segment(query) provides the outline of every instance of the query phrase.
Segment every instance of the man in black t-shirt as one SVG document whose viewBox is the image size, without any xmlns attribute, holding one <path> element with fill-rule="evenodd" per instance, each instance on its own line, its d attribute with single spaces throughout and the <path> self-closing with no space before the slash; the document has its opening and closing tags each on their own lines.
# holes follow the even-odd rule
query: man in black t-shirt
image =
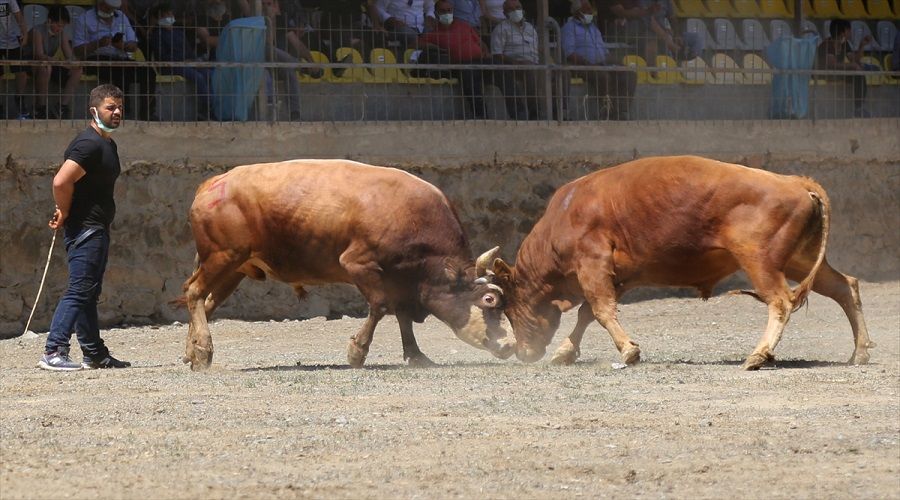
<svg viewBox="0 0 900 500">
<path fill-rule="evenodd" d="M 90 96 L 91 125 L 72 141 L 65 152 L 65 160 L 53 180 L 53 194 L 56 204 L 54 216 L 48 225 L 53 229 L 63 228 L 67 255 L 69 276 L 67 290 L 59 302 L 54 314 L 44 353 L 39 363 L 40 368 L 57 371 L 104 368 L 125 368 L 131 364 L 112 357 L 100 336 L 97 307 L 108 256 L 110 238 L 109 229 L 115 215 L 114 186 L 121 170 L 116 144 L 110 137 L 122 122 L 124 94 L 117 86 L 104 84 L 92 89 Z M 84 358 L 80 365 L 69 358 L 70 339 L 75 330 Z"/>
</svg>

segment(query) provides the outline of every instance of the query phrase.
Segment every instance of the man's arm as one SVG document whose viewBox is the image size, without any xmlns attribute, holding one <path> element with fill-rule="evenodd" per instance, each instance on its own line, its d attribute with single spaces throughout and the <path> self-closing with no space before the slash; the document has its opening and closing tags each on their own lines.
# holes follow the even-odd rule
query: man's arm
<svg viewBox="0 0 900 500">
<path fill-rule="evenodd" d="M 29 30 L 25 21 L 24 16 L 21 10 L 18 10 L 14 15 L 20 29 L 20 36 L 21 40 L 20 42 L 20 46 L 23 47 L 27 46 L 29 39 Z"/>
<path fill-rule="evenodd" d="M 76 162 L 67 158 L 53 179 L 53 195 L 56 206 L 54 217 L 49 224 L 52 229 L 56 229 L 62 226 L 69 215 L 71 207 L 75 183 L 86 174 L 83 168 Z"/>
</svg>

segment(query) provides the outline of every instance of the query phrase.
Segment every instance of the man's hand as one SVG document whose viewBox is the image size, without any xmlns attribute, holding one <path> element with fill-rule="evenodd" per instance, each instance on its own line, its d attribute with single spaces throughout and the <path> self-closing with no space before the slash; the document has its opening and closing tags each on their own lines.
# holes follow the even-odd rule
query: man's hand
<svg viewBox="0 0 900 500">
<path fill-rule="evenodd" d="M 67 214 L 63 214 L 60 209 L 56 206 L 53 217 L 49 222 L 49 227 L 55 230 L 63 226 L 66 218 L 67 218 Z"/>
</svg>

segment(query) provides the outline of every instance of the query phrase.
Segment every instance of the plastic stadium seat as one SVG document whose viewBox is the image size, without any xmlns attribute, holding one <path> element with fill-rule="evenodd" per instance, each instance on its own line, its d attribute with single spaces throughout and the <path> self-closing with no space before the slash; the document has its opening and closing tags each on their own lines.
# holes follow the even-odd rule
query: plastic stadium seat
<svg viewBox="0 0 900 500">
<path fill-rule="evenodd" d="M 840 5 L 841 10 L 845 18 L 852 19 L 864 19 L 869 17 L 869 13 L 867 12 L 862 0 L 841 0 Z"/>
<path fill-rule="evenodd" d="M 742 69 L 729 55 L 722 53 L 716 53 L 710 62 L 714 72 L 714 83 L 719 84 L 744 84 L 743 73 L 736 71 Z M 727 70 L 725 71 L 716 71 L 718 70 Z"/>
<path fill-rule="evenodd" d="M 399 68 L 391 67 L 377 67 L 372 69 L 374 81 L 382 83 L 407 83 L 407 76 L 401 72 Z M 370 53 L 370 63 L 378 65 L 381 64 L 396 64 L 397 62 L 394 54 L 391 50 L 383 48 L 373 48 Z"/>
<path fill-rule="evenodd" d="M 298 71 L 298 77 L 301 83 L 319 83 L 323 81 L 330 80 L 333 78 L 332 69 L 325 67 L 321 78 L 315 78 L 304 72 Z M 327 55 L 319 51 L 311 50 L 310 54 L 312 58 L 310 62 L 322 64 L 326 64 L 330 62 Z"/>
<path fill-rule="evenodd" d="M 66 8 L 69 13 L 71 23 L 74 23 L 75 19 L 81 16 L 85 13 L 85 9 L 83 7 L 76 5 L 66 5 Z"/>
<path fill-rule="evenodd" d="M 22 12 L 26 25 L 30 29 L 35 26 L 45 23 L 48 16 L 48 10 L 46 6 L 35 4 L 28 4 L 23 7 Z"/>
<path fill-rule="evenodd" d="M 736 30 L 732 22 L 727 19 L 717 19 L 714 21 L 715 41 L 719 50 L 744 50 L 747 48 L 744 42 L 739 38 Z"/>
<path fill-rule="evenodd" d="M 766 70 L 770 69 L 769 65 L 758 55 L 753 53 L 744 54 L 742 67 L 746 70 Z M 769 73 L 745 72 L 743 79 L 745 84 L 769 84 L 771 81 L 772 75 Z"/>
<path fill-rule="evenodd" d="M 645 60 L 641 56 L 635 55 L 627 55 L 623 57 L 622 64 L 627 67 L 638 69 L 637 73 L 637 84 L 649 83 L 649 77 L 647 71 L 640 71 L 641 68 L 646 68 L 647 65 Z"/>
<path fill-rule="evenodd" d="M 676 0 L 678 7 L 678 13 L 679 17 L 709 17 L 711 16 L 701 0 Z"/>
<path fill-rule="evenodd" d="M 804 19 L 802 24 L 803 28 L 801 35 L 808 33 L 813 33 L 823 38 L 819 31 L 818 27 L 816 25 L 812 20 Z"/>
<path fill-rule="evenodd" d="M 428 77 L 418 77 L 410 76 L 407 71 L 406 80 L 407 78 L 407 83 L 418 84 L 437 84 L 450 83 L 454 84 L 457 83 L 457 79 L 436 79 Z M 409 65 L 412 61 L 412 56 L 416 51 L 416 49 L 410 48 L 404 52 L 404 63 Z"/>
<path fill-rule="evenodd" d="M 892 60 L 893 54 L 887 54 L 884 58 L 884 67 L 886 71 L 889 71 L 892 65 Z M 890 75 L 885 75 L 884 80 L 886 84 L 900 84 L 900 78 L 896 78 Z"/>
<path fill-rule="evenodd" d="M 888 19 L 892 17 L 895 17 L 888 0 L 868 0 L 867 5 L 867 9 L 871 19 Z M 897 0 L 893 3 L 897 6 Z"/>
<path fill-rule="evenodd" d="M 770 44 L 764 29 L 760 21 L 756 19 L 744 19 L 742 22 L 742 38 L 748 50 L 760 51 Z"/>
<path fill-rule="evenodd" d="M 683 83 L 696 84 L 715 83 L 715 79 L 713 75 L 710 71 L 705 62 L 700 56 L 691 60 L 685 61 L 682 63 L 682 67 L 690 70 L 681 75 Z"/>
<path fill-rule="evenodd" d="M 760 4 L 761 17 L 768 18 L 790 18 L 792 16 L 783 0 L 760 0 Z"/>
<path fill-rule="evenodd" d="M 807 18 L 813 16 L 814 10 L 809 0 L 801 0 L 801 8 L 804 18 Z M 788 10 L 792 17 L 794 16 L 794 0 L 786 0 L 786 4 L 788 8 Z"/>
<path fill-rule="evenodd" d="M 686 23 L 685 32 L 696 33 L 704 38 L 705 42 L 704 47 L 710 50 L 716 50 L 720 48 L 708 30 L 705 23 L 702 19 L 692 18 L 687 18 Z"/>
<path fill-rule="evenodd" d="M 843 14 L 838 7 L 837 0 L 812 0 L 813 12 L 811 17 L 831 19 L 835 18 L 844 18 Z"/>
<path fill-rule="evenodd" d="M 791 25 L 787 21 L 780 19 L 775 19 L 770 22 L 770 40 L 774 41 L 782 37 L 793 37 Z"/>
<path fill-rule="evenodd" d="M 349 47 L 341 47 L 336 50 L 335 57 L 335 61 L 342 61 L 346 56 L 350 55 L 350 61 L 354 66 L 346 69 L 340 77 L 336 76 L 332 70 L 330 81 L 337 83 L 370 82 L 375 80 L 366 68 L 358 65 L 364 64 L 361 54 L 355 48 Z"/>
<path fill-rule="evenodd" d="M 881 49 L 881 50 L 891 52 L 894 47 L 894 41 L 896 36 L 897 28 L 893 22 L 885 20 L 882 20 L 877 23 L 876 29 L 877 37 L 877 41 Z"/>
<path fill-rule="evenodd" d="M 735 8 L 737 17 L 755 18 L 760 16 L 761 14 L 759 6 L 756 0 L 734 0 L 733 4 Z"/>
<path fill-rule="evenodd" d="M 858 48 L 862 40 L 865 36 L 869 36 L 873 41 L 862 48 L 865 50 L 881 50 L 877 40 L 872 33 L 866 21 L 858 20 L 853 20 L 851 23 L 851 33 L 850 44 L 854 49 Z"/>
<path fill-rule="evenodd" d="M 876 57 L 866 56 L 861 58 L 860 62 L 864 64 L 872 65 L 878 67 L 878 74 L 866 75 L 866 81 L 868 85 L 881 85 L 883 81 L 882 75 L 879 73 L 883 72 L 883 68 L 880 61 Z"/>
<path fill-rule="evenodd" d="M 649 80 L 653 83 L 664 84 L 670 84 L 685 83 L 684 77 L 680 72 L 674 71 L 659 71 L 654 79 L 653 75 L 648 75 Z M 677 62 L 669 56 L 665 55 L 658 55 L 656 58 L 655 66 L 662 69 L 673 68 L 678 68 Z"/>
<path fill-rule="evenodd" d="M 723 18 L 734 17 L 736 13 L 732 5 L 730 0 L 706 0 L 706 7 L 709 17 L 718 18 Z"/>
</svg>

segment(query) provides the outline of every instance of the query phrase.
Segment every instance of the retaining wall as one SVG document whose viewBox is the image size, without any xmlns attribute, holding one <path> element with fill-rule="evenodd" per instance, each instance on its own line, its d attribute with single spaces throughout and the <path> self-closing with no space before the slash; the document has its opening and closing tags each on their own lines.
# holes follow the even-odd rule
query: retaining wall
<svg viewBox="0 0 900 500">
<path fill-rule="evenodd" d="M 186 321 L 186 312 L 172 310 L 166 303 L 180 294 L 182 282 L 192 271 L 194 248 L 186 215 L 195 189 L 202 180 L 240 164 L 295 158 L 345 158 L 406 169 L 440 187 L 457 206 L 477 254 L 498 243 L 506 260 L 512 261 L 517 247 L 557 186 L 591 171 L 638 157 L 671 154 L 698 154 L 779 172 L 812 176 L 828 190 L 834 209 L 828 258 L 837 269 L 869 281 L 900 280 L 900 119 L 872 119 L 813 122 L 751 121 L 732 122 L 522 123 L 217 124 L 213 125 L 128 123 L 115 135 L 124 168 L 116 190 L 118 213 L 113 228 L 113 243 L 100 309 L 102 324 Z M 21 334 L 39 284 L 51 235 L 45 224 L 52 212 L 51 181 L 67 145 L 85 123 L 0 122 L 0 155 L 4 163 L 0 179 L 0 337 Z M 245 281 L 216 315 L 249 319 L 297 318 L 362 313 L 366 307 L 356 291 L 346 286 L 313 287 L 310 296 L 299 304 L 288 287 L 279 283 Z M 45 331 L 66 281 L 65 255 L 59 241 L 31 330 Z"/>
</svg>

